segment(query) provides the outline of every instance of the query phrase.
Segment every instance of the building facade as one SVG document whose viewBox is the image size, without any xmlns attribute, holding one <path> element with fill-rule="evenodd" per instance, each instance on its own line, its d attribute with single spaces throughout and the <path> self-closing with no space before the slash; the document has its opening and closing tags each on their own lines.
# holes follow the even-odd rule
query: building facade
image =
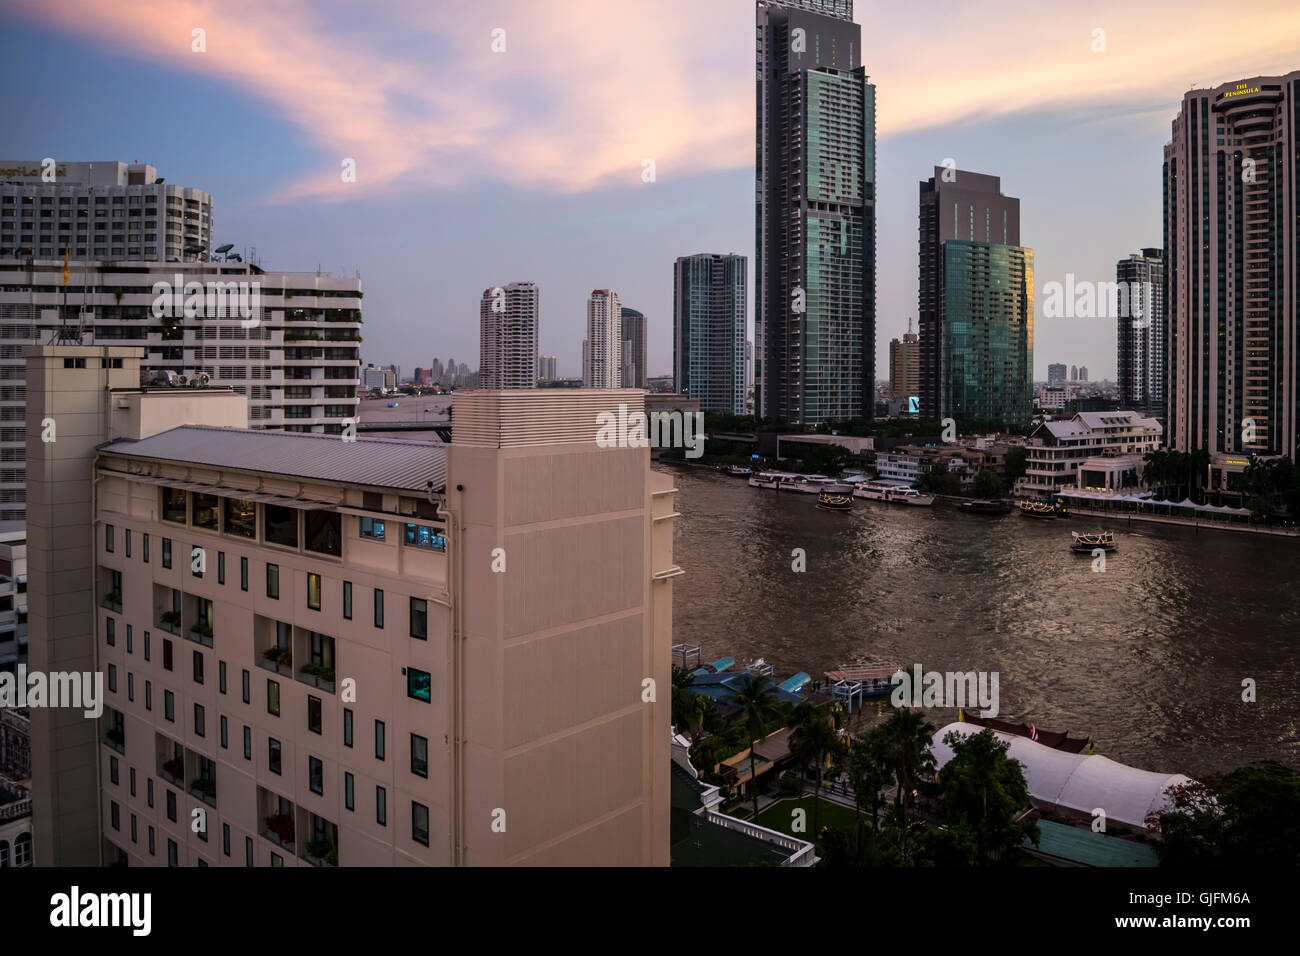
<svg viewBox="0 0 1300 956">
<path fill-rule="evenodd" d="M 1295 459 L 1300 448 L 1300 305 L 1300 70 L 1283 76 L 1259 77 L 1186 92 L 1164 151 L 1165 306 L 1167 313 L 1165 395 L 1168 446 L 1182 452 L 1204 449 L 1215 459 L 1222 456 L 1288 455 Z"/>
<path fill-rule="evenodd" d="M 324 274 L 267 272 L 249 263 L 199 262 L 167 263 L 86 261 L 70 264 L 65 285 L 64 261 L 60 260 L 0 260 L 0 481 L 0 534 L 20 530 L 24 516 L 25 372 L 21 352 L 25 345 L 53 341 L 61 332 L 74 343 L 137 346 L 147 353 L 141 369 L 146 376 L 169 376 L 173 384 L 198 385 L 205 376 L 211 384 L 227 386 L 248 397 L 248 427 L 337 434 L 357 413 L 357 389 L 360 384 L 361 281 Z"/>
<path fill-rule="evenodd" d="M 909 319 L 909 331 L 905 333 L 902 340 L 892 339 L 890 343 L 890 375 L 889 398 L 903 400 L 920 395 L 919 343 L 917 334 L 913 332 Z"/>
<path fill-rule="evenodd" d="M 1141 412 L 1146 417 L 1164 420 L 1165 339 L 1164 284 L 1164 261 L 1162 248 L 1145 248 L 1117 262 L 1116 279 L 1122 289 L 1129 289 L 1128 295 L 1120 295 L 1120 313 L 1117 324 L 1117 376 L 1120 406 Z M 1080 368 L 1080 380 L 1087 382 L 1087 370 Z"/>
<path fill-rule="evenodd" d="M 1054 388 L 1064 386 L 1067 380 L 1067 367 L 1062 363 L 1054 363 L 1048 365 L 1048 385 Z"/>
<path fill-rule="evenodd" d="M 88 162 L 0 161 L 0 258 L 62 259 L 66 250 L 71 260 L 115 260 L 177 262 L 210 257 L 212 237 L 212 197 L 201 190 L 162 183 L 152 165 L 115 162 Z"/>
<path fill-rule="evenodd" d="M 621 307 L 622 337 L 621 355 L 622 363 L 622 387 L 646 389 L 647 326 L 645 314 L 633 309 Z"/>
<path fill-rule="evenodd" d="M 864 68 L 861 29 L 853 20 L 852 0 L 757 0 L 757 18 L 755 414 L 765 419 L 798 424 L 871 417 L 874 411 L 876 282 L 875 277 L 876 214 L 875 91 Z"/>
<path fill-rule="evenodd" d="M 555 355 L 542 355 L 538 357 L 538 368 L 537 372 L 538 380 L 542 382 L 547 382 L 554 381 L 558 378 L 557 371 L 557 361 Z"/>
<path fill-rule="evenodd" d="M 1120 457 L 1141 462 L 1144 456 L 1161 446 L 1163 430 L 1159 422 L 1132 410 L 1111 412 L 1081 412 L 1066 420 L 1045 422 L 1032 432 L 1027 443 L 1026 472 L 1015 485 L 1015 494 L 1028 497 L 1041 497 L 1078 484 L 1079 469 L 1089 458 Z"/>
<path fill-rule="evenodd" d="M 605 289 L 593 290 L 587 304 L 587 337 L 584 341 L 584 384 L 590 388 L 620 388 L 622 379 L 622 309 L 617 292 Z"/>
<path fill-rule="evenodd" d="M 480 370 L 479 387 L 486 389 L 517 388 L 534 388 L 537 381 L 539 318 L 539 290 L 534 282 L 513 282 L 508 285 L 485 289 L 480 304 Z"/>
<path fill-rule="evenodd" d="M 747 258 L 736 254 L 699 254 L 677 258 L 674 268 L 673 304 L 674 380 L 677 391 L 699 400 L 702 411 L 745 414 L 745 358 L 747 299 Z"/>
<path fill-rule="evenodd" d="M 1032 415 L 1033 251 L 1020 245 L 1019 199 L 1002 195 L 999 177 L 936 166 L 933 178 L 920 184 L 918 309 L 920 337 L 921 415 L 926 419 L 987 417 L 1010 423 L 1027 423 Z"/>
<path fill-rule="evenodd" d="M 673 487 L 670 478 L 650 471 L 648 449 L 599 446 L 599 417 L 641 402 L 639 390 L 501 390 L 458 393 L 452 444 L 356 439 L 244 430 L 244 398 L 224 389 L 189 393 L 137 388 L 134 350 L 31 346 L 27 359 L 35 392 L 28 415 L 72 414 L 67 443 L 33 444 L 31 539 L 33 667 L 104 671 L 106 707 L 98 721 L 66 709 L 33 708 L 33 774 L 37 806 L 52 808 L 36 821 L 36 852 L 41 865 L 385 866 L 398 865 L 667 865 L 670 695 L 645 695 L 646 686 L 671 687 Z M 82 546 L 63 547 L 64 529 L 93 529 Z"/>
</svg>

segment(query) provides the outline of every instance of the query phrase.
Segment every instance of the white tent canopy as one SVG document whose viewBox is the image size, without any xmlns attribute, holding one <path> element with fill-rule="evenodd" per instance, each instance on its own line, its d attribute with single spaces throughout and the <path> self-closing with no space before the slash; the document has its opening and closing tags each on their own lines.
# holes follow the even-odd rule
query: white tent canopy
<svg viewBox="0 0 1300 956">
<path fill-rule="evenodd" d="M 1106 813 L 1105 818 L 1143 829 L 1148 815 L 1168 810 L 1170 802 L 1166 792 L 1170 787 L 1194 782 L 1183 774 L 1165 774 L 1142 770 L 1119 763 L 1100 755 L 1075 754 L 1051 748 L 1027 738 L 993 731 L 1000 740 L 1010 743 L 1009 756 L 1022 762 L 1030 795 L 1036 801 L 1073 810 L 1090 817 L 1098 807 Z M 973 724 L 953 722 L 935 733 L 932 746 L 937 768 L 941 769 L 952 757 L 952 748 L 942 741 L 953 730 L 963 736 L 980 733 L 984 728 Z"/>
</svg>

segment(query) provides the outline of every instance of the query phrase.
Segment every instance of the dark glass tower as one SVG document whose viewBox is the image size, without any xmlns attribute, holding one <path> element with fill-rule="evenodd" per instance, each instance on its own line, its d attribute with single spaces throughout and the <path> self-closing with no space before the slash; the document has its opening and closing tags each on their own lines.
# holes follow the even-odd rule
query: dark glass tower
<svg viewBox="0 0 1300 956">
<path fill-rule="evenodd" d="M 756 291 L 755 413 L 763 418 L 797 424 L 872 416 L 875 371 L 875 92 L 862 65 L 861 29 L 852 19 L 852 0 L 757 0 Z"/>
<path fill-rule="evenodd" d="M 1117 376 L 1121 408 L 1139 411 L 1143 416 L 1165 421 L 1164 384 L 1165 369 L 1164 346 L 1166 318 L 1164 308 L 1164 261 L 1162 248 L 1145 248 L 1118 261 L 1116 278 L 1122 290 L 1119 297 L 1120 313 L 1117 318 Z"/>
<path fill-rule="evenodd" d="M 999 177 L 936 166 L 933 178 L 920 184 L 919 223 L 919 308 L 921 418 L 994 419 L 1010 423 L 1027 423 L 1032 416 L 1033 280 L 1033 251 L 1020 246 L 1019 199 L 1001 195 Z"/>
<path fill-rule="evenodd" d="M 745 414 L 746 385 L 745 362 L 747 286 L 747 259 L 740 255 L 698 254 L 677 258 L 674 269 L 674 373 L 676 390 L 699 400 L 701 411 Z"/>
</svg>

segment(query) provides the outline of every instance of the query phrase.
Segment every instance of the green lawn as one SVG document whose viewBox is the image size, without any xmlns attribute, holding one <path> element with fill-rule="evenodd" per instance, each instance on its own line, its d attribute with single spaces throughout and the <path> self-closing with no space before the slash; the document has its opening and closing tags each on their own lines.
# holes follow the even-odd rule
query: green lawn
<svg viewBox="0 0 1300 956">
<path fill-rule="evenodd" d="M 807 795 L 799 800 L 791 799 L 784 800 L 762 811 L 756 821 L 759 825 L 807 840 L 813 839 L 813 795 Z M 856 816 L 853 808 L 822 800 L 818 812 L 818 825 L 822 827 L 829 825 L 852 830 L 856 824 Z M 791 828 L 793 820 L 792 811 L 797 808 L 803 808 L 806 812 L 804 823 L 806 830 L 802 833 L 794 833 Z"/>
</svg>

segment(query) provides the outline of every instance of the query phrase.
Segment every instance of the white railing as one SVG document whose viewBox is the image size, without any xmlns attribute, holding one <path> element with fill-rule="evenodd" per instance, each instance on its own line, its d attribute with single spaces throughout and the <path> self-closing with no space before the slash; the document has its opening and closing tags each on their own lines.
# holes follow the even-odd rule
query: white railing
<svg viewBox="0 0 1300 956">
<path fill-rule="evenodd" d="M 786 866 L 812 866 L 816 861 L 813 844 L 776 831 L 710 810 L 706 817 L 712 822 L 723 827 L 778 846 L 792 853 L 782 865 Z"/>
</svg>

